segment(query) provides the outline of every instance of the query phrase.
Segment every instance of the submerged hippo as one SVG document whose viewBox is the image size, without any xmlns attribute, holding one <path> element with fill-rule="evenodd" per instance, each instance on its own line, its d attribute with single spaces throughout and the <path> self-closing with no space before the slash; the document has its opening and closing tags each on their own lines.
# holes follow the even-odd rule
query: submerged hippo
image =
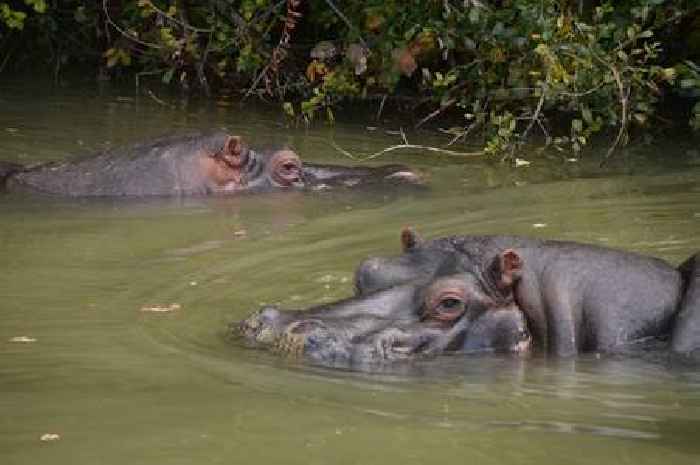
<svg viewBox="0 0 700 465">
<path fill-rule="evenodd" d="M 280 353 L 303 357 L 321 364 L 335 366 L 358 366 L 445 352 L 479 352 L 490 351 L 520 353 L 529 351 L 531 339 L 525 315 L 512 301 L 492 297 L 483 291 L 477 279 L 453 269 L 421 278 L 413 277 L 391 285 L 369 290 L 362 287 L 363 267 L 357 270 L 357 295 L 345 300 L 300 311 L 283 311 L 271 306 L 264 307 L 245 320 L 231 326 L 250 346 L 268 348 Z"/>
<path fill-rule="evenodd" d="M 282 312 L 273 308 L 262 309 L 237 326 L 245 341 L 284 352 L 297 353 L 320 363 L 333 364 L 337 358 L 358 363 L 433 353 L 476 350 L 525 351 L 531 346 L 561 357 L 585 351 L 615 351 L 644 338 L 671 335 L 671 347 L 675 352 L 688 353 L 700 347 L 700 254 L 693 256 L 677 269 L 659 259 L 597 246 L 510 236 L 455 236 L 423 242 L 412 230 L 402 232 L 403 254 L 394 257 L 366 259 L 356 270 L 356 297 L 301 312 Z"/>
<path fill-rule="evenodd" d="M 397 257 L 368 259 L 359 267 L 356 280 L 358 292 L 366 294 L 414 280 L 424 280 L 443 273 L 445 269 L 456 270 L 477 281 L 482 292 L 496 300 L 513 303 L 526 315 L 535 346 L 559 356 L 567 356 L 586 351 L 613 351 L 629 343 L 649 337 L 671 335 L 671 347 L 675 352 L 686 353 L 700 348 L 700 254 L 694 255 L 677 268 L 660 259 L 599 246 L 512 236 L 455 236 L 423 242 L 413 231 L 405 230 L 402 234 L 403 254 Z"/>
<path fill-rule="evenodd" d="M 270 306 L 261 309 L 242 322 L 233 324 L 231 329 L 242 335 L 248 346 L 269 349 L 281 354 L 302 358 L 327 366 L 360 367 L 444 352 L 483 352 L 488 351 L 523 353 L 529 350 L 531 340 L 524 314 L 514 305 L 495 305 L 487 300 L 471 302 L 471 318 L 461 318 L 455 308 L 461 305 L 453 296 L 452 282 L 445 281 L 424 285 L 416 283 L 400 285 L 364 296 L 358 296 L 341 302 L 299 311 L 282 311 Z"/>
<path fill-rule="evenodd" d="M 0 161 L 0 185 L 10 190 L 22 190 L 70 196 L 164 196 L 226 194 L 292 188 L 362 185 L 380 183 L 419 183 L 419 176 L 404 166 L 392 165 L 373 168 L 304 164 L 292 149 L 284 148 L 262 152 L 252 150 L 239 137 L 220 132 L 207 134 L 200 133 L 159 138 L 148 142 L 106 151 L 83 159 L 25 167 Z"/>
</svg>

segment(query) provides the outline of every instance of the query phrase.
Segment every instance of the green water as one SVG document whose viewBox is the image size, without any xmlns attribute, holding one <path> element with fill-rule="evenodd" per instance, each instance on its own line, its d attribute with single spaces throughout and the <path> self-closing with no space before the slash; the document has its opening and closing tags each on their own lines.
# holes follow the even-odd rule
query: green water
<svg viewBox="0 0 700 465">
<path fill-rule="evenodd" d="M 483 464 L 616 464 L 699 463 L 700 446 L 700 366 L 671 366 L 664 356 L 646 358 L 585 356 L 567 361 L 489 356 L 425 361 L 387 373 L 359 373 L 313 367 L 238 346 L 224 339 L 226 326 L 266 302 L 294 308 L 348 296 L 352 291 L 352 269 L 369 255 L 397 253 L 399 228 L 412 224 L 426 237 L 463 233 L 507 233 L 599 243 L 658 256 L 676 263 L 700 249 L 700 161 L 692 151 L 698 142 L 681 138 L 658 148 L 641 148 L 630 160 L 600 172 L 593 161 L 571 162 L 534 156 L 532 166 L 515 169 L 482 160 L 463 161 L 419 153 L 397 153 L 380 161 L 408 163 L 421 169 L 431 182 L 430 192 L 382 192 L 291 194 L 236 198 L 136 201 L 77 201 L 14 195 L 0 195 L 0 462 L 4 464 L 413 464 L 448 462 Z M 0 85 L 0 160 L 31 162 L 60 159 L 181 129 L 223 126 L 254 141 L 292 143 L 307 160 L 349 162 L 328 146 L 329 139 L 356 153 L 369 153 L 398 142 L 395 136 L 369 130 L 360 122 L 307 130 L 284 128 L 273 110 L 218 106 L 167 98 L 173 108 L 134 95 L 133 90 L 97 89 L 87 85 L 58 89 L 13 82 Z M 181 308 L 169 313 L 143 312 L 142 307 L 178 304 Z M 409 134 L 417 142 L 440 144 L 441 139 Z M 41 441 L 46 433 L 60 435 L 57 441 Z M 11 342 L 22 335 L 34 342 Z"/>
</svg>

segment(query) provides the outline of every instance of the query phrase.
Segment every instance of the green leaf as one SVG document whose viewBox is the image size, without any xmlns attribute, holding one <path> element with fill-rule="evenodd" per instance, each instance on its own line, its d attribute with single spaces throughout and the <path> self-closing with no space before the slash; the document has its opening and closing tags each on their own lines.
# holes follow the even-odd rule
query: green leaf
<svg viewBox="0 0 700 465">
<path fill-rule="evenodd" d="M 85 7 L 83 6 L 79 6 L 74 12 L 74 18 L 76 22 L 81 23 L 85 23 L 87 20 L 87 16 L 85 13 Z"/>
<path fill-rule="evenodd" d="M 573 131 L 579 133 L 577 132 L 581 132 L 583 129 L 583 124 L 582 120 L 578 119 L 573 119 L 571 125 Z"/>
<path fill-rule="evenodd" d="M 175 70 L 175 68 L 170 68 L 163 74 L 162 78 L 162 82 L 166 84 L 170 83 L 173 77 Z"/>
<path fill-rule="evenodd" d="M 480 19 L 480 12 L 478 7 L 471 7 L 469 11 L 468 17 L 470 22 L 473 24 L 478 23 Z"/>
<path fill-rule="evenodd" d="M 37 13 L 45 13 L 47 8 L 47 6 L 45 0 L 24 0 L 27 5 L 32 7 Z"/>
<path fill-rule="evenodd" d="M 583 118 L 586 123 L 590 125 L 593 121 L 593 117 L 592 112 L 587 106 L 583 106 L 585 107 L 582 107 L 581 112 Z"/>
</svg>

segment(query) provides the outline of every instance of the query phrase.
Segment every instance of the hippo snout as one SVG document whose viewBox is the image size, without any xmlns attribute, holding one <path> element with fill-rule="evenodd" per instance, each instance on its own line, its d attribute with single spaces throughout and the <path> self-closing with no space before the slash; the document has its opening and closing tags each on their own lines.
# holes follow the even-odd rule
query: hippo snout
<svg viewBox="0 0 700 465">
<path fill-rule="evenodd" d="M 233 331 L 238 333 L 248 345 L 267 348 L 279 353 L 297 357 L 303 357 L 323 363 L 345 362 L 351 358 L 350 342 L 340 334 L 327 326 L 323 321 L 314 318 L 296 319 L 287 312 L 283 312 L 271 305 L 260 309 L 244 320 L 233 326 Z"/>
<path fill-rule="evenodd" d="M 283 329 L 283 324 L 284 314 L 275 307 L 271 306 L 266 306 L 255 312 L 246 319 L 236 324 L 232 325 L 232 329 L 236 331 L 243 337 L 245 341 L 253 345 L 271 345 L 278 339 Z"/>
<path fill-rule="evenodd" d="M 342 335 L 328 327 L 324 322 L 316 319 L 310 319 L 296 321 L 288 326 L 279 340 L 276 347 L 280 352 L 292 355 L 303 356 L 310 360 L 326 364 L 347 363 L 351 358 L 351 344 Z"/>
</svg>

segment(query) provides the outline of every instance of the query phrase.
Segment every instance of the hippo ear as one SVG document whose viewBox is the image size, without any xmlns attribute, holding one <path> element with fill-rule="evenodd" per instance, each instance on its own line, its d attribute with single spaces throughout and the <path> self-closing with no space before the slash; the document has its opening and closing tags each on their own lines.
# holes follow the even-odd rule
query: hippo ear
<svg viewBox="0 0 700 465">
<path fill-rule="evenodd" d="M 421 238 L 412 228 L 408 227 L 404 227 L 401 232 L 401 240 L 402 248 L 403 252 L 408 252 L 414 249 L 419 246 L 422 242 Z"/>
<path fill-rule="evenodd" d="M 232 168 L 238 169 L 247 163 L 248 151 L 242 141 L 241 136 L 228 136 L 221 151 L 216 156 L 221 159 Z"/>
<path fill-rule="evenodd" d="M 499 285 L 505 288 L 511 287 L 520 276 L 520 272 L 522 271 L 523 261 L 519 254 L 512 249 L 506 249 L 497 257 L 499 273 L 500 274 L 499 281 Z"/>
<path fill-rule="evenodd" d="M 229 155 L 236 157 L 240 157 L 242 150 L 242 142 L 240 136 L 228 136 L 224 144 L 224 152 Z"/>
</svg>

